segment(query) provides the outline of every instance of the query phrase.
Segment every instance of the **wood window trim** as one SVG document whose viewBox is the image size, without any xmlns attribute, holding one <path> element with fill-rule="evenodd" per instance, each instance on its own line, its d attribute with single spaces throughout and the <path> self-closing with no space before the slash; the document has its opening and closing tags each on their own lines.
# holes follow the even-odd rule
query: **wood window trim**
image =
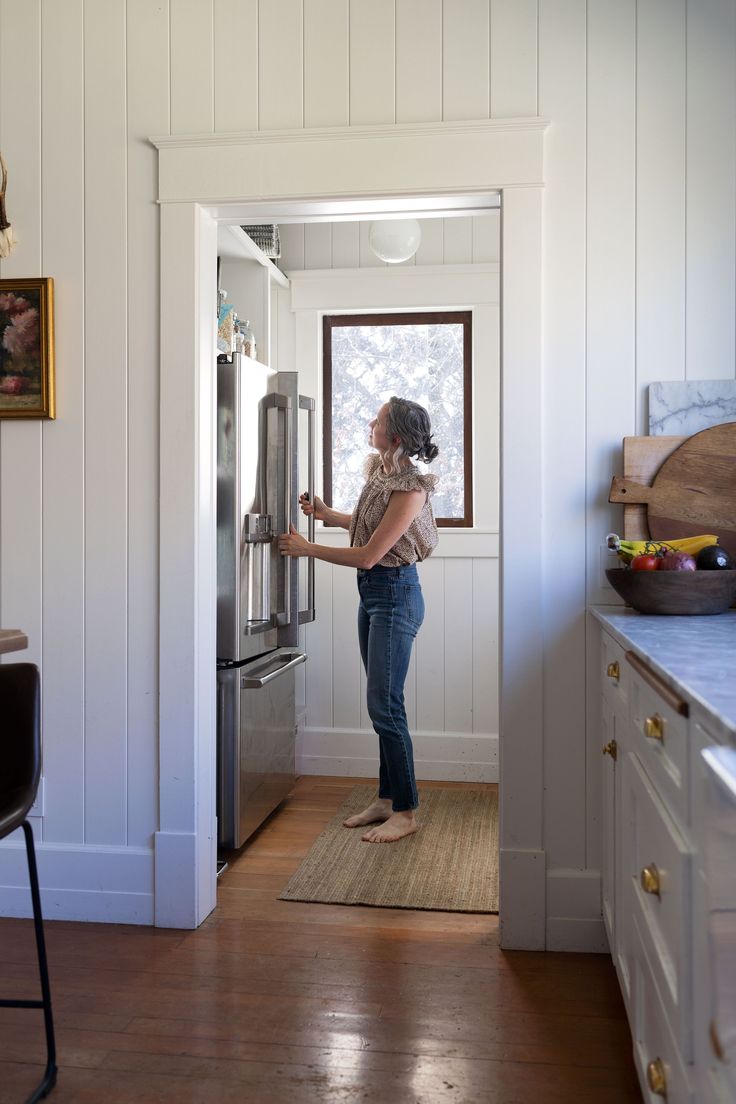
<svg viewBox="0 0 736 1104">
<path fill-rule="evenodd" d="M 323 486 L 325 499 L 331 506 L 333 492 L 332 461 L 332 330 L 339 327 L 356 326 L 379 326 L 449 324 L 463 324 L 463 419 L 464 497 L 462 518 L 436 518 L 437 527 L 446 528 L 473 528 L 472 442 L 472 310 L 449 310 L 420 312 L 365 312 L 357 314 L 336 314 L 323 316 L 322 337 L 323 413 Z"/>
</svg>

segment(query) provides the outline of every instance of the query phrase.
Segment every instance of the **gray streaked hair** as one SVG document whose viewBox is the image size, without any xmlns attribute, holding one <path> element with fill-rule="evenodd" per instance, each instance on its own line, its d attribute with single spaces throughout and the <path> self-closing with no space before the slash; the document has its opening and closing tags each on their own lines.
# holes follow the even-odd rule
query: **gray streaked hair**
<svg viewBox="0 0 736 1104">
<path fill-rule="evenodd" d="M 394 471 L 400 471 L 399 462 L 402 456 L 414 457 L 425 462 L 431 462 L 439 453 L 439 448 L 432 440 L 431 425 L 428 412 L 420 404 L 393 395 L 388 401 L 387 432 L 392 437 L 397 435 L 401 441 L 392 456 Z"/>
</svg>

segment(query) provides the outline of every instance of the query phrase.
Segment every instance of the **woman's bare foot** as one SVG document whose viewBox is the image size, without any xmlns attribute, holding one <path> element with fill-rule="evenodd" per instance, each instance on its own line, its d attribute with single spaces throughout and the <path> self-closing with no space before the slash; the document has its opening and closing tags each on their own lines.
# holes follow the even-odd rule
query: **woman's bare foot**
<svg viewBox="0 0 736 1104">
<path fill-rule="evenodd" d="M 360 813 L 354 815 L 348 818 L 343 822 L 344 826 L 351 828 L 371 824 L 388 820 L 392 814 L 392 803 L 391 799 L 387 799 L 377 798 L 373 803 Z"/>
<path fill-rule="evenodd" d="M 417 826 L 413 811 L 393 812 L 384 823 L 368 831 L 362 836 L 362 840 L 368 842 L 393 842 L 417 831 Z"/>
</svg>

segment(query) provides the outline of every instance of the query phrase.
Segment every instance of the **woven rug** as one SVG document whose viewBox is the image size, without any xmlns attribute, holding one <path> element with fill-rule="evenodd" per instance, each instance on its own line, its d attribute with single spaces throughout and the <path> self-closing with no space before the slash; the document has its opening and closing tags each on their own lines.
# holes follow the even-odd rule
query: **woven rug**
<svg viewBox="0 0 736 1104">
<path fill-rule="evenodd" d="M 418 832 L 394 843 L 373 844 L 362 841 L 363 828 L 345 829 L 342 820 L 368 806 L 376 795 L 375 785 L 355 787 L 325 830 L 320 835 L 278 899 L 285 900 L 445 911 L 498 912 L 498 809 L 497 790 L 472 791 L 453 788 L 420 789 L 420 805 L 417 812 Z"/>
</svg>

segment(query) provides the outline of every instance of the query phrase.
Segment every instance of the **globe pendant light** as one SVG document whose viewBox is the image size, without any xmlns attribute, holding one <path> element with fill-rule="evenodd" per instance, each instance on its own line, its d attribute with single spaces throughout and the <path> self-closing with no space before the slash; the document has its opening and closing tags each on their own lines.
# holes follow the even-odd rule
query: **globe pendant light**
<svg viewBox="0 0 736 1104">
<path fill-rule="evenodd" d="M 402 219 L 392 220 L 372 221 L 369 230 L 369 240 L 370 248 L 379 259 L 392 264 L 403 262 L 414 256 L 421 242 L 421 228 L 416 219 Z"/>
</svg>

